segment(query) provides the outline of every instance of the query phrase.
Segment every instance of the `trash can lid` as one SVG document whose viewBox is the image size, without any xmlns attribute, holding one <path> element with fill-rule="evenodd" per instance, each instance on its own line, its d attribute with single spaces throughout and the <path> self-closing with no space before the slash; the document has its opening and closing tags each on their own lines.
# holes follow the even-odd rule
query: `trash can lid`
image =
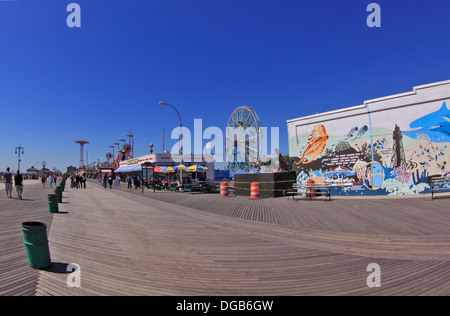
<svg viewBox="0 0 450 316">
<path fill-rule="evenodd" d="M 22 225 L 24 227 L 33 227 L 46 226 L 46 224 L 42 222 L 36 222 L 30 221 L 28 222 L 23 222 Z"/>
</svg>

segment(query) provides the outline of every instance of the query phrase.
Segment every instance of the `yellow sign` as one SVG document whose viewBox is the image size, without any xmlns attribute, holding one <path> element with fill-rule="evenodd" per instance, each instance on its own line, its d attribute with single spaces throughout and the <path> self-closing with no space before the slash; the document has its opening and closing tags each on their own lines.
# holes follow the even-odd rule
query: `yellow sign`
<svg viewBox="0 0 450 316">
<path fill-rule="evenodd" d="M 137 159 L 131 159 L 133 160 L 128 160 L 127 163 L 127 165 L 132 165 L 140 163 L 139 162 L 139 160 Z"/>
</svg>

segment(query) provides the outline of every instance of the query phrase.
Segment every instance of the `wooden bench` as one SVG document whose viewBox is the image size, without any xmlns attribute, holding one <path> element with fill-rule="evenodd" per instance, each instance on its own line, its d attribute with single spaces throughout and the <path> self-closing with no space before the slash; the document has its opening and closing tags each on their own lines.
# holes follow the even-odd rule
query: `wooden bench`
<svg viewBox="0 0 450 316">
<path fill-rule="evenodd" d="M 231 195 L 231 193 L 234 197 L 236 195 L 235 191 L 235 187 L 234 185 L 230 185 L 226 188 L 228 188 L 228 194 Z"/>
<path fill-rule="evenodd" d="M 431 184 L 432 201 L 434 198 L 435 200 L 435 196 L 434 195 L 438 193 L 443 193 L 450 192 L 450 176 L 446 176 L 448 177 L 441 177 L 433 178 Z"/>
<path fill-rule="evenodd" d="M 305 200 L 309 199 L 310 201 L 314 198 L 323 197 L 327 200 L 331 201 L 331 185 L 327 184 L 321 184 L 312 183 L 308 184 L 294 184 L 292 189 L 286 192 L 288 200 L 291 195 L 294 201 L 295 196 L 301 195 L 305 195 Z"/>
</svg>

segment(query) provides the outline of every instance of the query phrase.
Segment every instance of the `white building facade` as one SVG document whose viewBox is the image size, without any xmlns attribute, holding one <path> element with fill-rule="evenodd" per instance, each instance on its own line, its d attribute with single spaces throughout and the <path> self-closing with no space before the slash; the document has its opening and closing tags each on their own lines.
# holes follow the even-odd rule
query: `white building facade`
<svg viewBox="0 0 450 316">
<path fill-rule="evenodd" d="M 331 183 L 336 189 L 334 193 L 341 195 L 400 195 L 430 193 L 431 178 L 450 175 L 450 80 L 415 87 L 409 92 L 366 101 L 362 105 L 300 118 L 288 120 L 289 152 L 300 182 L 312 179 L 316 182 Z"/>
</svg>

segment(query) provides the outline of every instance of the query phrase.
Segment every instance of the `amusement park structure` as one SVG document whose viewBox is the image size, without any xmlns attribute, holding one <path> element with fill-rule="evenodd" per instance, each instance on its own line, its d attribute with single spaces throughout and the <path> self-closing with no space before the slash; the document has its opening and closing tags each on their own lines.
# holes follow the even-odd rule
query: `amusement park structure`
<svg viewBox="0 0 450 316">
<path fill-rule="evenodd" d="M 226 135 L 226 147 L 225 149 L 226 161 L 230 170 L 236 172 L 240 170 L 248 172 L 257 166 L 259 160 L 261 155 L 261 148 L 260 144 L 261 138 L 260 131 L 261 123 L 255 111 L 250 107 L 244 106 L 240 106 L 233 111 L 227 124 Z"/>
<path fill-rule="evenodd" d="M 275 148 L 275 157 L 263 155 L 265 144 L 263 140 L 263 134 L 264 128 L 261 127 L 261 123 L 258 116 L 253 108 L 246 106 L 240 106 L 233 111 L 227 124 L 226 135 L 226 142 L 225 155 L 228 168 L 232 174 L 255 173 L 271 173 L 275 172 L 288 171 L 289 168 L 283 159 L 281 154 L 277 148 Z"/>
<path fill-rule="evenodd" d="M 90 143 L 87 141 L 79 140 L 81 141 L 75 141 L 76 144 L 77 142 L 80 146 L 80 152 L 79 167 L 80 169 L 83 168 L 84 164 L 84 158 L 83 149 L 84 145 Z"/>
<path fill-rule="evenodd" d="M 110 146 L 113 150 L 113 154 L 109 153 L 107 155 L 108 164 L 109 164 L 109 160 L 112 159 L 111 166 L 113 168 L 118 168 L 120 164 L 121 161 L 124 161 L 130 159 L 134 157 L 134 136 L 131 131 L 131 127 L 130 126 L 129 133 L 129 134 L 124 136 L 128 137 L 128 144 L 125 139 L 120 139 L 119 142 L 123 142 L 122 146 L 120 148 L 120 143 L 114 143 L 114 145 L 117 145 L 117 153 L 115 156 L 114 152 L 114 146 Z"/>
</svg>

